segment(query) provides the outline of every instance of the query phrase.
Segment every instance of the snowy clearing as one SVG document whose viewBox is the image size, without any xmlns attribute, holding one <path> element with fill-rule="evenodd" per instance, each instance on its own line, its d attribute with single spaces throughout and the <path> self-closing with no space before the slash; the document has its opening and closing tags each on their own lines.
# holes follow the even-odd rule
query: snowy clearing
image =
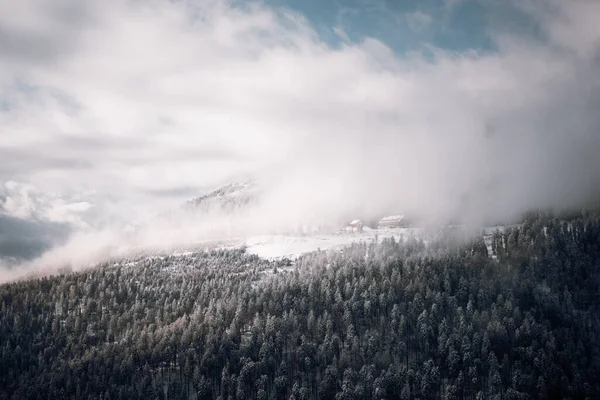
<svg viewBox="0 0 600 400">
<path fill-rule="evenodd" d="M 271 259 L 284 258 L 288 258 L 292 259 L 313 251 L 340 248 L 347 246 L 353 243 L 368 242 L 378 239 L 389 238 L 394 237 L 395 240 L 405 240 L 411 237 L 419 237 L 421 230 L 412 228 L 399 228 L 397 229 L 382 229 L 374 230 L 366 229 L 362 232 L 352 233 L 341 233 L 306 235 L 302 236 L 296 235 L 263 235 L 249 238 L 244 241 L 244 245 L 247 247 L 246 251 L 251 254 L 255 254 L 262 258 Z"/>
</svg>

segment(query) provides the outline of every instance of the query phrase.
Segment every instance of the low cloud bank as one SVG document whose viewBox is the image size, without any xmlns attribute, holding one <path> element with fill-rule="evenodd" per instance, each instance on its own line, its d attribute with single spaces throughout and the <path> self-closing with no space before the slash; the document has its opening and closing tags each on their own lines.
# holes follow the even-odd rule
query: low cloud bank
<svg viewBox="0 0 600 400">
<path fill-rule="evenodd" d="M 497 48 L 492 51 L 449 52 L 425 46 L 423 52 L 399 55 L 380 42 L 366 37 L 361 42 L 336 45 L 323 42 L 312 25 L 297 13 L 260 4 L 242 8 L 225 1 L 197 2 L 150 1 L 145 3 L 109 2 L 99 8 L 92 3 L 63 0 L 51 10 L 38 0 L 29 0 L 12 13 L 0 13 L 0 45 L 12 43 L 0 69 L 0 87 L 6 95 L 0 102 L 0 158 L 0 179 L 32 182 L 41 192 L 94 189 L 94 196 L 77 202 L 83 210 L 62 209 L 63 214 L 43 217 L 66 220 L 68 215 L 87 215 L 67 222 L 76 232 L 65 246 L 45 255 L 37 264 L 50 263 L 50 259 L 78 262 L 133 246 L 166 245 L 331 224 L 358 216 L 365 218 L 386 213 L 418 214 L 433 222 L 456 218 L 475 223 L 509 220 L 532 208 L 569 209 L 596 204 L 600 198 L 600 45 L 600 27 L 591 16 L 600 15 L 600 3 L 586 0 L 510 2 L 506 5 L 531 25 L 536 35 L 515 34 L 500 24 L 488 30 Z M 238 214 L 156 222 L 153 216 L 212 186 L 235 179 L 243 173 L 257 178 L 264 189 L 259 202 Z M 30 48 L 30 37 L 46 37 L 54 46 Z M 128 233 L 121 233 L 129 225 L 139 227 Z"/>
</svg>

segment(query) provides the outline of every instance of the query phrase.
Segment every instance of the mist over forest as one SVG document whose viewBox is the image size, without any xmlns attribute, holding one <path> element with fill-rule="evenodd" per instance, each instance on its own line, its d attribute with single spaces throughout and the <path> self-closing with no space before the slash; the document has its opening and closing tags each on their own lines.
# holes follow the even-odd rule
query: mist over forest
<svg viewBox="0 0 600 400">
<path fill-rule="evenodd" d="M 600 2 L 592 0 L 433 0 L 429 1 L 163 0 L 53 0 L 0 1 L 0 400 L 9 399 L 370 399 L 600 399 L 600 227 Z"/>
<path fill-rule="evenodd" d="M 4 50 L 0 71 L 2 139 L 0 150 L 1 211 L 4 216 L 31 221 L 69 225 L 71 249 L 90 246 L 89 251 L 118 246 L 132 227 L 150 226 L 141 237 L 153 236 L 152 218 L 215 188 L 251 178 L 262 183 L 261 201 L 240 225 L 252 226 L 251 234 L 296 229 L 298 225 L 317 225 L 397 213 L 416 214 L 436 224 L 455 218 L 478 225 L 515 220 L 531 209 L 577 209 L 598 204 L 600 183 L 599 144 L 599 32 L 594 17 L 599 7 L 594 1 L 537 1 L 475 4 L 445 1 L 422 10 L 364 8 L 360 24 L 342 9 L 331 26 L 311 20 L 311 11 L 292 4 L 249 3 L 245 6 L 226 1 L 147 2 L 143 5 L 118 0 L 106 5 L 61 0 L 52 8 L 37 0 L 2 6 L 0 44 Z M 205 231 L 197 225 L 168 236 L 171 242 L 188 242 L 191 229 Z M 468 27 L 487 40 L 477 45 L 460 34 Z M 482 26 L 460 21 L 469 12 L 479 15 Z M 451 47 L 437 39 L 439 35 L 465 39 Z M 405 22 L 386 26 L 390 14 Z M 37 238 L 48 249 L 59 243 Z M 395 38 L 400 31 L 406 38 L 400 43 Z M 40 46 L 40 37 L 53 45 Z"/>
</svg>

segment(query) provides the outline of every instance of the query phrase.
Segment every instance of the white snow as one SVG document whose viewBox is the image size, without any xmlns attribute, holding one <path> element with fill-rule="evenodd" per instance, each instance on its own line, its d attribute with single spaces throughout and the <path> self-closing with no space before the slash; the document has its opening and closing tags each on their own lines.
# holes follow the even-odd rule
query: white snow
<svg viewBox="0 0 600 400">
<path fill-rule="evenodd" d="M 496 225 L 494 226 L 489 226 L 484 228 L 484 231 L 486 235 L 492 235 L 497 232 L 503 233 L 502 232 L 507 228 L 503 225 Z"/>
<path fill-rule="evenodd" d="M 403 219 L 404 217 L 404 215 L 402 214 L 400 215 L 395 215 L 387 216 L 381 219 L 380 222 L 399 221 Z"/>
<path fill-rule="evenodd" d="M 181 252 L 175 252 L 170 255 L 172 256 L 179 257 L 190 256 L 196 253 L 193 251 L 183 251 Z"/>
<path fill-rule="evenodd" d="M 269 259 L 284 258 L 296 258 L 305 253 L 321 250 L 341 248 L 354 243 L 374 241 L 377 236 L 380 239 L 393 237 L 399 241 L 401 237 L 405 240 L 412 236 L 418 236 L 420 230 L 408 228 L 399 228 L 395 229 L 388 229 L 384 231 L 369 229 L 359 233 L 352 233 L 346 232 L 342 233 L 322 234 L 307 236 L 281 235 L 266 235 L 258 236 L 247 239 L 244 243 L 247 246 L 246 251 L 251 254 L 255 254 L 260 257 Z"/>
</svg>

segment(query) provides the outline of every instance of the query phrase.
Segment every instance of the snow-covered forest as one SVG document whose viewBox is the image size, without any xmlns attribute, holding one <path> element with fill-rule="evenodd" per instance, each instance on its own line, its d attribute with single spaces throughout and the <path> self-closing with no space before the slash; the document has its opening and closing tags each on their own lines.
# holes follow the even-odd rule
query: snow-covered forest
<svg viewBox="0 0 600 400">
<path fill-rule="evenodd" d="M 442 239 L 427 246 L 415 238 L 400 243 L 392 238 L 352 244 L 348 248 L 308 253 L 295 260 L 266 261 L 241 249 L 204 251 L 130 259 L 103 265 L 94 269 L 0 285 L 0 399 L 330 399 L 600 399 L 600 214 L 588 213 L 568 216 L 530 215 L 521 226 L 495 233 L 490 243 L 497 258 L 490 258 L 482 238 L 458 247 Z"/>
</svg>

